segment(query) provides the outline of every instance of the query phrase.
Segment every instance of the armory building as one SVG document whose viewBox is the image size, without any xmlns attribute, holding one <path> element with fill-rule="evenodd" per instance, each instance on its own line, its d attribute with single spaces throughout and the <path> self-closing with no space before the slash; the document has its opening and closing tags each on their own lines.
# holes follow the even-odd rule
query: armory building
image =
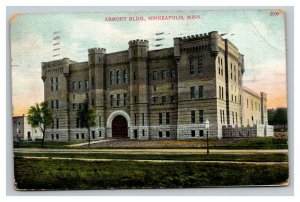
<svg viewBox="0 0 300 202">
<path fill-rule="evenodd" d="M 207 133 L 204 122 L 210 120 L 209 137 L 219 138 L 253 136 L 273 136 L 272 127 L 268 126 L 267 107 L 267 93 L 257 93 L 243 86 L 244 58 L 235 45 L 228 40 L 221 37 L 215 30 L 211 33 L 179 38 L 174 38 L 174 47 L 157 50 L 149 50 L 148 40 L 130 40 L 128 50 L 108 54 L 104 48 L 93 48 L 88 50 L 88 61 L 79 63 L 66 58 L 59 60 L 42 63 L 42 78 L 44 82 L 44 92 L 45 100 L 54 112 L 54 126 L 46 132 L 46 140 L 65 140 L 88 139 L 87 129 L 82 128 L 77 113 L 86 100 L 92 108 L 96 109 L 97 116 L 96 125 L 91 131 L 91 138 L 97 140 L 105 138 L 156 139 L 180 139 L 205 138 Z"/>
</svg>

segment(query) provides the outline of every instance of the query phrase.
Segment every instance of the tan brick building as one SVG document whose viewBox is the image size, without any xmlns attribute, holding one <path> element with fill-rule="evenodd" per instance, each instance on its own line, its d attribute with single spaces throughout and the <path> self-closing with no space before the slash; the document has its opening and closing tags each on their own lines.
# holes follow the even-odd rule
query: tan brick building
<svg viewBox="0 0 300 202">
<path fill-rule="evenodd" d="M 265 93 L 258 94 L 248 89 L 241 84 L 244 71 L 244 57 L 230 41 L 221 37 L 215 30 L 207 34 L 178 38 L 174 38 L 174 47 L 157 50 L 149 50 L 148 40 L 136 40 L 130 41 L 128 50 L 108 54 L 104 48 L 93 48 L 88 50 L 88 61 L 79 63 L 66 58 L 59 60 L 42 63 L 42 78 L 44 82 L 44 90 L 45 100 L 54 111 L 54 123 L 53 128 L 47 131 L 46 139 L 64 140 L 88 139 L 87 130 L 81 127 L 76 113 L 87 99 L 90 106 L 95 108 L 97 112 L 97 124 L 92 130 L 91 139 L 115 138 L 146 139 L 178 139 L 205 138 L 206 132 L 204 121 L 209 119 L 210 125 L 209 133 L 211 137 L 262 136 L 271 135 L 271 129 L 267 127 L 267 111 L 266 106 L 267 98 Z"/>
</svg>

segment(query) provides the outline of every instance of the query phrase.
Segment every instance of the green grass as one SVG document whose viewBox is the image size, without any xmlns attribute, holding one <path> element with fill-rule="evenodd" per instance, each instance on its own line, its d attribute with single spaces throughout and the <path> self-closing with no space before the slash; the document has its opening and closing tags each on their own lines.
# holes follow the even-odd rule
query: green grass
<svg viewBox="0 0 300 202">
<path fill-rule="evenodd" d="M 232 142 L 227 144 L 226 147 L 231 148 L 241 148 L 239 149 L 247 148 L 251 148 L 270 149 L 288 149 L 287 138 L 283 138 L 265 137 L 260 137 L 258 138 L 253 138 L 245 139 L 237 141 Z"/>
<path fill-rule="evenodd" d="M 208 154 L 210 155 L 204 154 L 120 154 L 98 153 L 17 153 L 16 151 L 15 156 L 26 156 L 43 157 L 47 157 L 51 158 L 56 157 L 70 158 L 101 159 L 119 159 L 142 160 L 169 160 L 192 161 L 234 161 L 255 162 L 287 162 L 288 158 L 287 154 L 279 153 L 252 154 Z"/>
<path fill-rule="evenodd" d="M 288 164 L 262 165 L 236 164 L 202 163 L 151 163 L 126 161 L 126 162 L 113 161 L 111 162 L 85 162 L 73 160 L 44 160 L 15 158 L 15 165 L 14 163 L 16 185 L 18 189 L 49 189 L 47 190 L 59 189 L 66 190 L 71 189 L 75 190 L 82 189 L 141 188 L 191 188 L 212 186 L 261 185 L 266 185 L 277 184 L 288 181 Z"/>
</svg>

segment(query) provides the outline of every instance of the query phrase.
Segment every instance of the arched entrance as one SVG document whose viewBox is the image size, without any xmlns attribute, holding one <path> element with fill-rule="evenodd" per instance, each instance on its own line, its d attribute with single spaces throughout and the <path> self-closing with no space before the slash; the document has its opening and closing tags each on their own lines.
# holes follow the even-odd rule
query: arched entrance
<svg viewBox="0 0 300 202">
<path fill-rule="evenodd" d="M 128 125 L 127 121 L 125 117 L 121 115 L 118 115 L 113 119 L 112 124 L 112 138 L 120 139 L 123 138 L 127 138 L 128 136 Z"/>
</svg>

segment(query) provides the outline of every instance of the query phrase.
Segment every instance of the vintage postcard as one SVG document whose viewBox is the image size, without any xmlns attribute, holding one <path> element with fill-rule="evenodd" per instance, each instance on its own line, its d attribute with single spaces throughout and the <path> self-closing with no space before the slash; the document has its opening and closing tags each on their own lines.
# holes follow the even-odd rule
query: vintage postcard
<svg viewBox="0 0 300 202">
<path fill-rule="evenodd" d="M 255 10 L 182 10 L 87 13 L 16 13 L 10 17 L 10 29 L 13 115 L 14 167 L 15 185 L 16 190 L 66 190 L 166 188 L 189 188 L 239 186 L 287 186 L 289 181 L 288 150 L 286 62 L 285 33 L 285 10 Z"/>
</svg>

